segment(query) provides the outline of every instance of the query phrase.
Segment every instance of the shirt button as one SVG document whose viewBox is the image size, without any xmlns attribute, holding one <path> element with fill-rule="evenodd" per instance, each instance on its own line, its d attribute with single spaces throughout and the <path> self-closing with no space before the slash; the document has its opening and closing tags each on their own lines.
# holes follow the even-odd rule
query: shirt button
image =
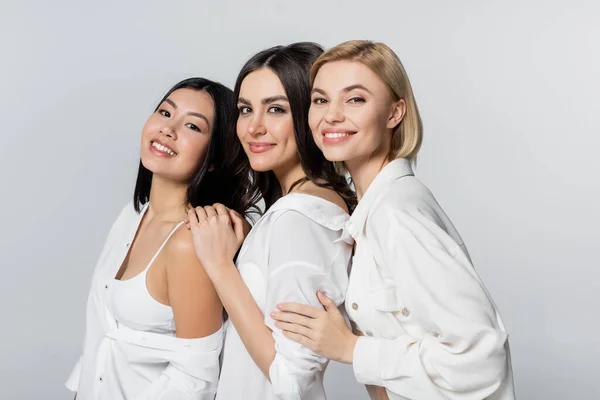
<svg viewBox="0 0 600 400">
<path fill-rule="evenodd" d="M 352 303 L 352 308 L 353 310 L 357 310 L 358 308 L 358 304 L 354 303 Z"/>
<path fill-rule="evenodd" d="M 104 287 L 106 288 L 104 289 L 108 289 L 108 285 L 106 283 Z"/>
<path fill-rule="evenodd" d="M 130 245 L 130 243 L 128 243 L 127 242 L 126 247 L 129 247 Z"/>
<path fill-rule="evenodd" d="M 366 334 L 368 334 L 366 335 L 372 337 L 373 335 L 373 333 L 369 331 L 368 330 Z"/>
<path fill-rule="evenodd" d="M 103 378 L 101 377 L 99 377 L 99 381 L 102 382 L 103 382 Z"/>
<path fill-rule="evenodd" d="M 410 315 L 410 311 L 406 308 L 403 308 L 401 311 L 401 312 L 404 317 L 408 317 Z"/>
</svg>

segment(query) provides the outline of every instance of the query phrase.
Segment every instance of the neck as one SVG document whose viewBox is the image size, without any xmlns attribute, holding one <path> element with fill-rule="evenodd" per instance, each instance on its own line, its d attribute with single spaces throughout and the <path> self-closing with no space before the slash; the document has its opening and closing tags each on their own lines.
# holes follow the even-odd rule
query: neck
<svg viewBox="0 0 600 400">
<path fill-rule="evenodd" d="M 391 147 L 391 136 L 390 141 L 384 143 L 372 153 L 365 157 L 360 157 L 346 161 L 344 163 L 353 181 L 358 201 L 361 199 L 377 175 L 390 161 L 387 157 Z"/>
<path fill-rule="evenodd" d="M 290 166 L 284 167 L 273 171 L 281 187 L 282 193 L 284 195 L 288 194 L 291 187 L 295 182 L 302 178 L 306 176 L 301 166 L 300 161 Z"/>
<path fill-rule="evenodd" d="M 149 207 L 147 212 L 149 219 L 157 219 L 168 221 L 180 221 L 184 219 L 186 214 L 186 207 L 187 183 L 169 180 L 153 174 L 151 189 L 149 197 Z"/>
</svg>

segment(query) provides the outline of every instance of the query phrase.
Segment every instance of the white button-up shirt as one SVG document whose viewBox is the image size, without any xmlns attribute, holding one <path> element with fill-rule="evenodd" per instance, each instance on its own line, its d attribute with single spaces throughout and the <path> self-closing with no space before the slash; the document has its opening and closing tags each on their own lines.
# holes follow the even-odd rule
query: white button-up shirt
<svg viewBox="0 0 600 400">
<path fill-rule="evenodd" d="M 117 323 L 110 307 L 109 298 L 114 279 L 126 256 L 141 221 L 143 213 L 137 214 L 131 202 L 125 207 L 112 227 L 94 273 L 87 304 L 86 325 L 83 353 L 66 384 L 69 389 L 77 392 L 77 400 L 213 400 L 216 392 L 219 372 L 219 360 L 223 339 L 223 329 L 207 337 L 195 339 L 184 339 L 162 334 L 135 330 Z"/>
<path fill-rule="evenodd" d="M 305 347 L 285 337 L 269 315 L 279 302 L 298 302 L 322 308 L 316 296 L 318 289 L 329 296 L 338 306 L 343 302 L 348 285 L 348 269 L 352 250 L 351 239 L 343 240 L 343 228 L 348 219 L 347 213 L 335 204 L 315 196 L 292 193 L 281 198 L 265 213 L 252 229 L 241 249 L 236 264 L 241 275 L 264 316 L 264 323 L 272 330 L 275 342 L 276 356 L 269 369 L 270 382 L 256 365 L 247 351 L 233 324 L 227 323 L 221 376 L 216 400 L 272 400 L 276 399 L 295 400 L 325 400 L 323 376 L 328 360 Z"/>
<path fill-rule="evenodd" d="M 361 383 L 385 387 L 390 399 L 456 399 L 467 400 L 496 399 L 509 400 L 514 398 L 511 362 L 507 335 L 498 311 L 471 263 L 465 246 L 458 233 L 429 190 L 414 177 L 409 160 L 397 159 L 385 166 L 369 187 L 348 223 L 349 232 L 357 243 L 346 300 L 346 309 L 350 317 L 365 336 L 360 337 L 355 345 L 353 365 L 356 379 Z"/>
</svg>

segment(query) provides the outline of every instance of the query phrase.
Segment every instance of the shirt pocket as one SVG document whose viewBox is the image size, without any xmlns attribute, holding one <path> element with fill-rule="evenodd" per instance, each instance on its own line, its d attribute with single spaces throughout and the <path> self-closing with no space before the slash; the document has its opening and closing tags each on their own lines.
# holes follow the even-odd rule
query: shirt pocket
<svg viewBox="0 0 600 400">
<path fill-rule="evenodd" d="M 409 335 L 417 339 L 422 338 L 424 333 L 422 328 L 413 315 L 411 310 L 401 296 L 397 286 L 388 286 L 386 287 L 374 289 L 370 291 L 370 297 L 373 307 L 376 311 L 376 316 L 378 332 L 379 336 L 384 338 L 393 339 L 403 335 Z"/>
</svg>

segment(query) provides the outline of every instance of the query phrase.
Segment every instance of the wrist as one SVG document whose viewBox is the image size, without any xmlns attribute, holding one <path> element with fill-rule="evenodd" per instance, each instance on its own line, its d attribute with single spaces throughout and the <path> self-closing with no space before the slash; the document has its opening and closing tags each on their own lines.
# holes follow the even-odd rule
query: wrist
<svg viewBox="0 0 600 400">
<path fill-rule="evenodd" d="M 358 340 L 360 338 L 352 333 L 349 333 L 349 335 L 346 342 L 346 349 L 345 354 L 346 352 L 344 359 L 340 361 L 347 364 L 352 364 L 353 362 L 353 356 L 356 343 Z"/>
<path fill-rule="evenodd" d="M 212 263 L 209 268 L 206 268 L 206 271 L 213 284 L 216 285 L 218 281 L 226 280 L 228 275 L 233 271 L 236 271 L 235 266 L 231 260 L 227 261 L 224 261 Z"/>
</svg>

